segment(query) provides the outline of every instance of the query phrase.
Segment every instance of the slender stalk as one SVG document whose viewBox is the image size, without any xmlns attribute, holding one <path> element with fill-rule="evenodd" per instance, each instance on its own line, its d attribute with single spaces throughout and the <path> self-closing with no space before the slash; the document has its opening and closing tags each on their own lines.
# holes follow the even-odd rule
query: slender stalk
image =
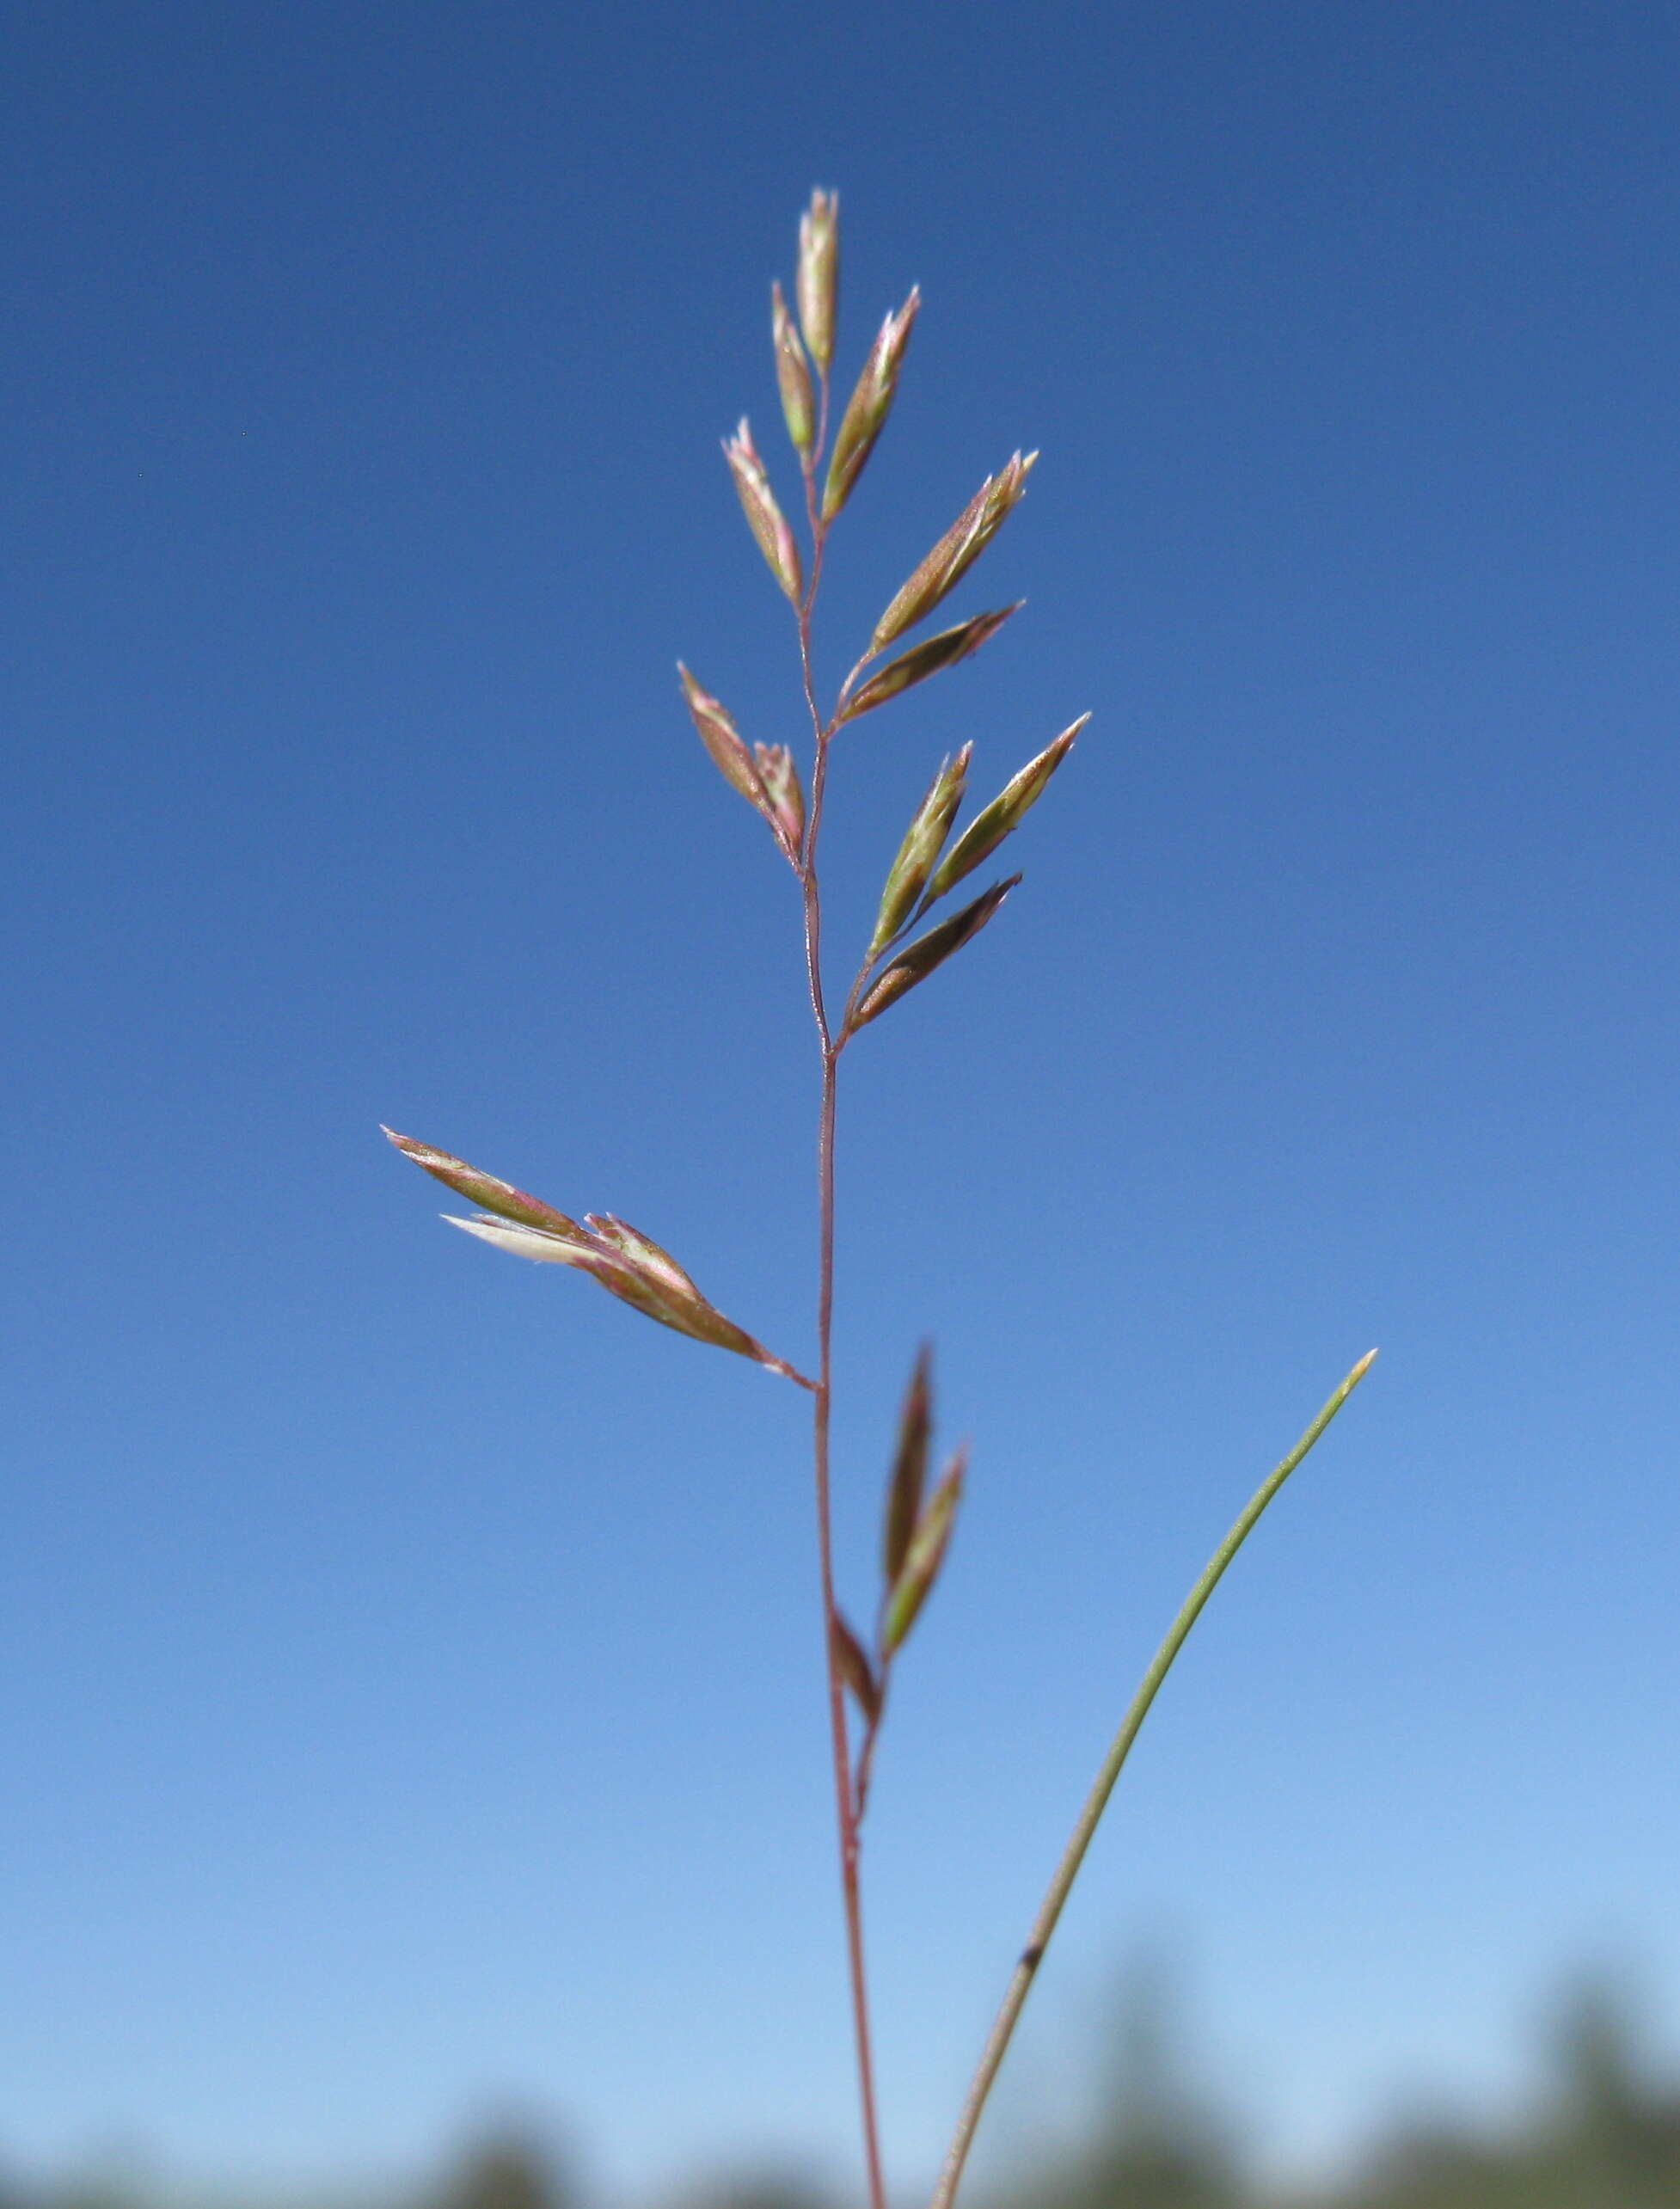
<svg viewBox="0 0 1680 2209">
<path fill-rule="evenodd" d="M 1374 1350 L 1359 1361 L 1324 1406 L 1299 1441 L 1257 1490 L 1194 1585 L 1151 1662 L 1116 1734 L 1073 1830 L 1016 1965 L 971 2086 L 932 2202 L 932 2209 L 951 2209 L 981 2114 L 1051 1937 L 1123 1766 L 1159 1689 L 1219 1580 L 1275 1496 L 1314 1446 L 1374 1362 Z"/>
<path fill-rule="evenodd" d="M 812 614 L 820 581 L 827 531 L 816 500 L 816 471 L 825 440 L 830 391 L 827 373 L 821 377 L 819 433 L 803 468 L 812 554 L 806 591 L 796 611 L 803 688 L 816 742 L 808 816 L 800 862 L 807 985 L 822 1056 L 823 1074 L 818 1150 L 819 1212 L 819 1334 L 820 1364 L 813 1409 L 813 1458 L 828 1699 L 846 1937 L 862 2127 L 871 2209 L 886 2209 L 877 2116 L 861 1911 L 857 1805 L 855 1797 L 843 1682 L 836 1653 L 837 1602 L 834 1590 L 830 1464 L 835 1220 L 835 1138 L 837 1063 L 844 1039 L 833 1040 L 826 1013 L 821 969 L 821 902 L 817 856 L 833 722 L 825 725 L 816 699 L 811 646 Z"/>
<path fill-rule="evenodd" d="M 834 1135 L 837 1050 L 825 1050 L 819 1152 L 821 1237 L 819 1296 L 820 1378 L 815 1405 L 815 1452 L 825 1634 L 829 1654 L 829 1692 L 843 1898 L 861 2106 L 872 2209 L 885 2209 L 886 2200 L 875 2100 L 861 1909 L 858 1809 L 854 1795 L 843 1681 L 833 1653 L 832 1624 L 837 1614 L 832 1578 L 829 1466 L 834 1223 Z"/>
</svg>

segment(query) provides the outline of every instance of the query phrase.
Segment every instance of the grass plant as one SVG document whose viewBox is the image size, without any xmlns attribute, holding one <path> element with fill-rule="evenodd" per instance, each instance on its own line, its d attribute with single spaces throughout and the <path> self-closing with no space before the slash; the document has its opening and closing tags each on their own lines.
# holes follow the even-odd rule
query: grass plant
<svg viewBox="0 0 1680 2209">
<path fill-rule="evenodd" d="M 804 774 L 790 747 L 746 743 L 727 708 L 679 663 L 680 687 L 698 736 L 727 783 L 757 813 L 798 884 L 809 1000 L 820 1059 L 818 1151 L 819 1264 L 814 1377 L 769 1350 L 710 1303 L 681 1265 L 651 1238 L 610 1213 L 575 1219 L 451 1154 L 386 1129 L 398 1150 L 476 1209 L 451 1224 L 514 1255 L 573 1267 L 650 1319 L 762 1364 L 812 1395 L 813 1483 L 837 1834 L 867 2186 L 871 2209 L 886 2209 L 863 1930 L 861 1841 L 892 1674 L 947 1559 L 963 1498 L 967 1455 L 959 1449 L 932 1475 L 933 1389 L 929 1352 L 915 1359 L 887 1476 L 873 1630 L 861 1633 L 837 1596 L 831 1532 L 831 1436 L 837 1072 L 854 1040 L 978 937 L 1022 879 L 1010 873 L 935 918 L 951 893 L 995 857 L 1068 759 L 1089 716 L 1067 725 L 953 837 L 972 767 L 972 745 L 941 760 L 887 870 L 874 928 L 844 996 L 831 995 L 824 963 L 820 840 L 831 758 L 846 727 L 982 650 L 1019 609 L 982 611 L 904 646 L 963 580 L 1024 496 L 1038 455 L 1019 451 L 985 481 L 892 598 L 826 712 L 819 701 L 812 666 L 813 623 L 831 535 L 867 468 L 892 409 L 921 304 L 917 290 L 885 317 L 836 426 L 831 422 L 840 249 L 838 195 L 817 190 L 800 224 L 794 308 L 772 286 L 771 343 L 782 409 L 801 480 L 805 548 L 779 500 L 745 418 L 723 448 L 748 526 L 790 609 L 811 745 Z M 989 2094 L 1075 1878 L 1138 1730 L 1196 1618 L 1247 1536 L 1369 1370 L 1376 1352 L 1361 1359 L 1242 1513 L 1186 1598 L 1119 1727 L 1010 1975 L 934 2195 L 934 2209 L 951 2209 Z"/>
</svg>

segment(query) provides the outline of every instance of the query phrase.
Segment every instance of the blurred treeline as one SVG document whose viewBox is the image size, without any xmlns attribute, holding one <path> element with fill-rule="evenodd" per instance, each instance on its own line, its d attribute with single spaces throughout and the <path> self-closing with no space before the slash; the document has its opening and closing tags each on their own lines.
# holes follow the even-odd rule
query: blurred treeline
<svg viewBox="0 0 1680 2209">
<path fill-rule="evenodd" d="M 1606 1985 L 1582 1984 L 1559 2009 L 1548 2039 L 1546 2072 L 1522 2116 L 1481 2127 L 1463 2119 L 1396 2118 L 1335 2177 L 1286 2188 L 1262 2182 L 1242 2150 L 1240 2132 L 1179 2055 L 1168 2022 L 1171 2010 L 1148 1977 L 1121 2016 L 1082 2139 L 1036 2158 L 1030 2169 L 968 2193 L 967 2209 L 1680 2209 L 1680 2080 L 1660 2077 L 1642 2051 L 1628 2006 Z M 371 2199 L 311 2200 L 306 2209 L 594 2209 L 558 2154 L 533 2132 L 509 2127 L 481 2137 L 432 2181 Z M 854 2196 L 794 2181 L 761 2179 L 702 2184 L 642 2209 L 855 2209 Z M 0 2209 L 171 2209 L 168 2195 L 152 2186 L 132 2190 L 109 2178 L 30 2188 L 0 2175 Z M 275 2209 L 267 2200 L 193 2194 L 190 2209 Z"/>
<path fill-rule="evenodd" d="M 1559 2003 L 1545 2037 L 1543 2073 L 1520 2116 L 1480 2126 L 1462 2117 L 1395 2117 L 1332 2178 L 1287 2188 L 1261 2183 L 1242 2149 L 1242 2133 L 1180 2059 L 1168 2027 L 1171 2008 L 1146 1981 L 1121 2017 L 1108 2078 L 1087 2138 L 1053 2168 L 972 2204 L 972 2209 L 1680 2209 L 1680 2080 L 1661 2077 L 1641 2048 L 1631 2005 L 1609 1983 L 1583 1980 Z"/>
</svg>

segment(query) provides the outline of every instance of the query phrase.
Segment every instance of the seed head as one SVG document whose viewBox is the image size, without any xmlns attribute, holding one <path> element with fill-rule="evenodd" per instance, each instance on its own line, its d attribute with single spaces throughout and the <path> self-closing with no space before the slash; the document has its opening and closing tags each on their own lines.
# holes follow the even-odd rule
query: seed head
<svg viewBox="0 0 1680 2209">
<path fill-rule="evenodd" d="M 801 218 L 796 289 L 800 318 L 806 346 L 819 371 L 825 374 L 831 365 L 837 305 L 839 261 L 838 193 L 813 190 L 809 210 Z"/>
<path fill-rule="evenodd" d="M 922 905 L 923 911 L 986 859 L 1019 824 L 1034 803 L 1091 717 L 1088 713 L 1072 724 L 1012 779 L 1001 794 L 972 823 L 941 864 L 929 884 Z"/>
<path fill-rule="evenodd" d="M 913 819 L 887 878 L 866 962 L 872 963 L 903 929 L 913 911 L 961 803 L 972 746 L 966 745 L 953 760 L 947 758 L 941 767 Z"/>
<path fill-rule="evenodd" d="M 772 287 L 772 335 L 779 389 L 789 437 L 802 462 L 812 450 L 816 434 L 816 403 L 810 370 L 806 354 L 778 281 Z"/>
<path fill-rule="evenodd" d="M 1016 452 L 1000 473 L 987 478 L 965 510 L 905 582 L 878 623 L 871 642 L 878 652 L 934 610 L 973 563 L 1021 498 L 1039 454 Z"/>
<path fill-rule="evenodd" d="M 909 338 L 920 305 L 919 288 L 913 287 L 903 308 L 886 315 L 837 432 L 823 497 L 823 520 L 831 521 L 842 510 L 870 455 L 892 407 Z"/>
<path fill-rule="evenodd" d="M 798 604 L 802 587 L 802 571 L 796 543 L 778 505 L 752 437 L 748 420 L 743 416 L 733 438 L 724 441 L 724 449 L 746 519 L 773 574 L 789 599 Z"/>
</svg>

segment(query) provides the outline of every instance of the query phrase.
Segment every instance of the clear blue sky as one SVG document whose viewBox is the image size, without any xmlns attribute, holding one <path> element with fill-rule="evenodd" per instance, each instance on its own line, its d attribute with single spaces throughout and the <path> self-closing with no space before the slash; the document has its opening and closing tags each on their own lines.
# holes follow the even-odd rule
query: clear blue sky
<svg viewBox="0 0 1680 2209">
<path fill-rule="evenodd" d="M 1471 5 L 619 9 L 82 4 L 9 10 L 2 102 L 7 1145 L 14 1160 L 0 1354 L 0 2160 L 46 2169 L 110 2137 L 144 2138 L 173 2169 L 310 2175 L 420 2156 L 488 2102 L 514 2098 L 572 2126 L 605 2178 L 641 2188 L 701 2159 L 776 2146 L 851 2169 L 852 2137 L 802 1399 L 750 1366 L 647 1326 L 584 1281 L 470 1247 L 377 1136 L 381 1119 L 463 1152 L 573 1210 L 617 1208 L 668 1242 L 730 1312 L 795 1358 L 812 1341 L 813 1059 L 792 883 L 681 710 L 678 653 L 768 739 L 796 733 L 789 623 L 741 523 L 716 445 L 744 407 L 786 486 L 765 323 L 815 183 L 838 187 L 845 221 L 844 375 L 913 279 L 926 293 L 898 411 L 835 541 L 819 648 L 825 679 L 987 469 L 1043 448 L 1030 497 L 954 604 L 1028 608 L 979 660 L 847 739 L 827 843 L 833 940 L 866 928 L 886 860 L 941 750 L 971 737 L 991 788 L 1079 710 L 1089 733 L 1016 844 L 1027 878 L 959 965 L 881 1022 L 848 1058 L 843 1101 L 837 1434 L 842 1572 L 864 1608 L 892 1410 L 917 1340 L 936 1341 L 946 1431 L 973 1438 L 968 1516 L 902 1680 L 868 1841 L 890 2157 L 898 2182 L 929 2169 L 1055 1848 L 1154 1637 L 1225 1521 L 1330 1386 L 1371 1342 L 1373 1380 L 1245 1556 L 1152 1721 L 1037 2000 L 995 2144 L 1058 2076 L 1125 1944 L 1160 1928 L 1281 2153 L 1330 2140 L 1408 2081 L 1499 2090 L 1523 2019 L 1555 1970 L 1590 1953 L 1642 1959 L 1660 2017 L 1680 1986 L 1676 1755 L 1677 411 L 1680 26 L 1666 8 Z"/>
</svg>

